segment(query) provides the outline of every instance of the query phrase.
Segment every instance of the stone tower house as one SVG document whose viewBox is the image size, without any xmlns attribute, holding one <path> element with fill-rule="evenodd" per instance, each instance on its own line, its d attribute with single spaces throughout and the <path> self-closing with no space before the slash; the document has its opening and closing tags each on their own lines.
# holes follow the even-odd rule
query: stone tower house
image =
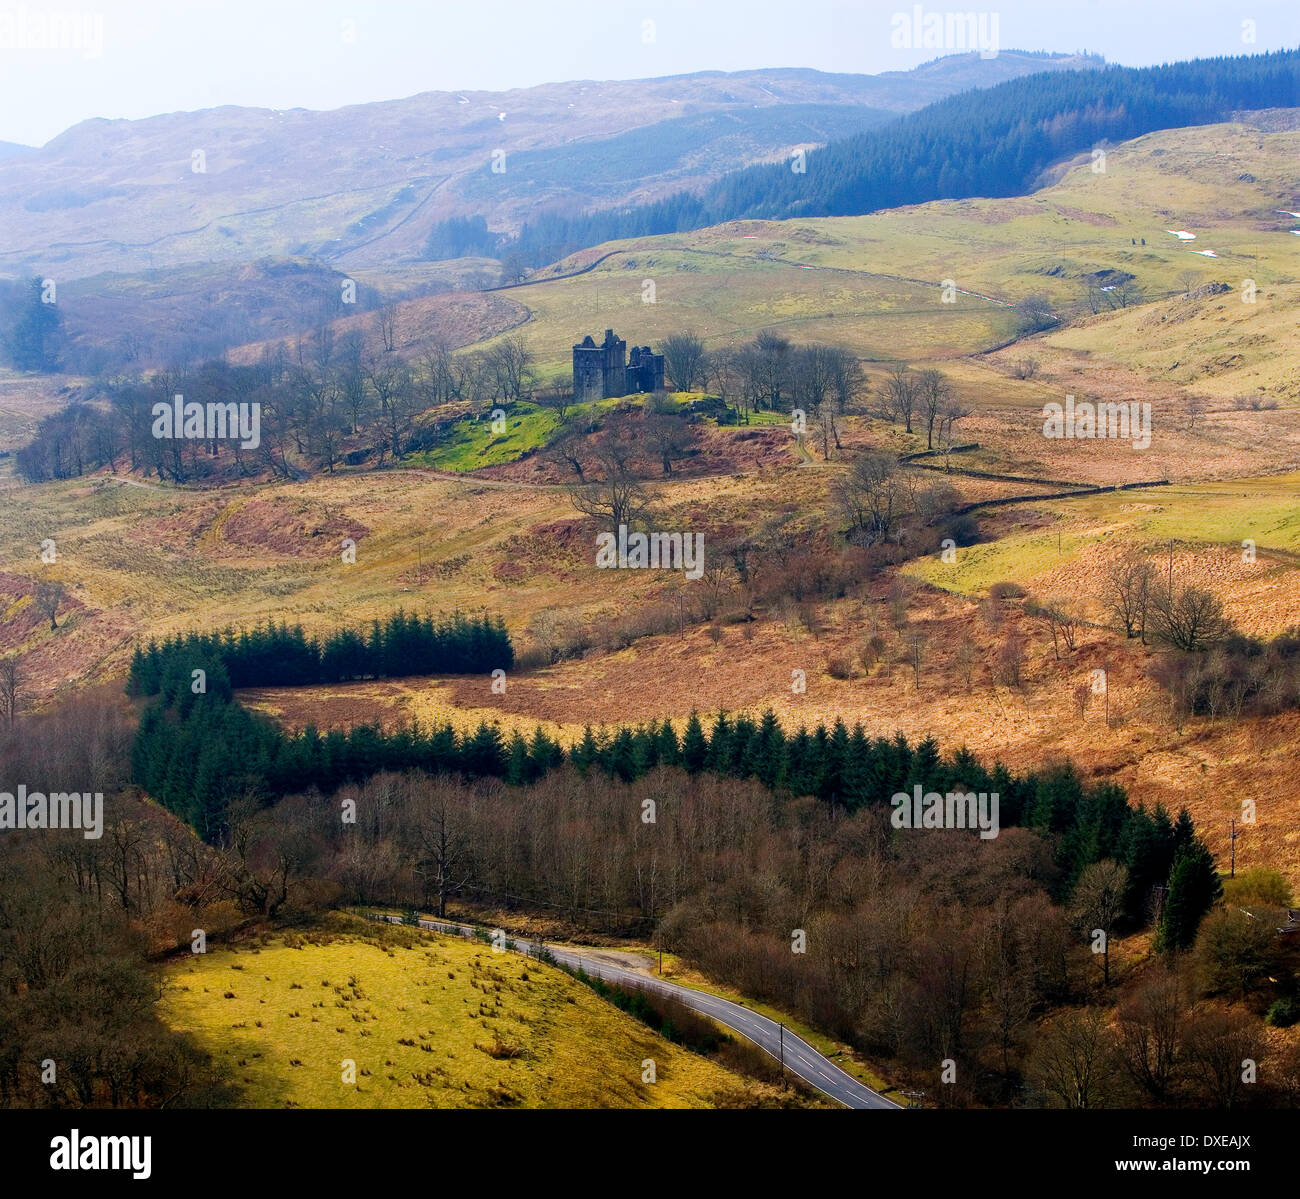
<svg viewBox="0 0 1300 1199">
<path fill-rule="evenodd" d="M 629 361 L 625 340 L 615 336 L 613 329 L 606 329 L 603 344 L 597 345 L 590 335 L 573 347 L 573 371 L 574 401 L 579 402 L 661 390 L 664 385 L 664 357 L 652 352 L 649 346 L 633 347 Z"/>
</svg>

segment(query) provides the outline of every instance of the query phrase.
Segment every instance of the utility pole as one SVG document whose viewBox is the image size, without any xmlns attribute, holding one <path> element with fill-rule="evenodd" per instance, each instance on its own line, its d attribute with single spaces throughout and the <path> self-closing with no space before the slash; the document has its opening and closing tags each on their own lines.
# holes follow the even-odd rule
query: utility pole
<svg viewBox="0 0 1300 1199">
<path fill-rule="evenodd" d="M 785 1074 L 784 1059 L 784 1024 L 780 1023 L 779 1027 L 780 1047 L 780 1064 L 782 1079 L 782 1086 L 784 1087 L 786 1078 Z"/>
<path fill-rule="evenodd" d="M 1107 666 L 1103 671 L 1105 710 L 1105 720 L 1107 728 L 1110 729 L 1109 706 L 1109 671 Z"/>
<path fill-rule="evenodd" d="M 663 956 L 662 931 L 660 928 L 658 937 L 659 965 L 658 972 L 661 977 L 663 974 Z"/>
<path fill-rule="evenodd" d="M 1240 834 L 1235 828 L 1235 817 L 1230 820 L 1230 836 L 1231 860 L 1230 877 L 1235 879 L 1235 841 Z"/>
<path fill-rule="evenodd" d="M 1168 579 L 1170 592 L 1172 595 L 1172 577 L 1173 559 L 1174 539 L 1171 538 L 1169 544 Z"/>
</svg>

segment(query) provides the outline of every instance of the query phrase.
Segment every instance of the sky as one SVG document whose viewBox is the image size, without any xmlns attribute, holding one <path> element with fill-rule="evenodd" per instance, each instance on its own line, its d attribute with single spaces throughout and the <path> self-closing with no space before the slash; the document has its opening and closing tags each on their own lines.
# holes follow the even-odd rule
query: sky
<svg viewBox="0 0 1300 1199">
<path fill-rule="evenodd" d="M 24 0 L 0 0 L 0 140 L 39 145 L 87 117 L 131 118 L 231 104 L 272 108 L 331 108 L 437 90 L 503 90 L 568 79 L 631 79 L 709 70 L 797 67 L 859 73 L 903 70 L 963 47 L 908 46 L 916 7 L 925 16 L 953 11 L 982 14 L 994 48 L 1102 53 L 1109 61 L 1136 66 L 1200 56 L 1257 52 L 1300 45 L 1300 3 L 1295 0 L 1000 0 L 947 0 L 916 6 L 903 0 Z"/>
</svg>

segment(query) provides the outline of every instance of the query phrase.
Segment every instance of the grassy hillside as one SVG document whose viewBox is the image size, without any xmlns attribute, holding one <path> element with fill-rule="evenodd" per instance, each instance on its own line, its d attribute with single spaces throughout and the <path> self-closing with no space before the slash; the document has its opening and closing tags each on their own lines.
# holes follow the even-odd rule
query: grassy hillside
<svg viewBox="0 0 1300 1199">
<path fill-rule="evenodd" d="M 1300 152 L 1300 132 L 1263 133 L 1245 124 L 1226 124 L 1155 133 L 1107 150 L 1104 173 L 1095 173 L 1091 157 L 1068 166 L 1057 181 L 1028 197 L 931 203 L 862 217 L 733 222 L 696 232 L 610 243 L 555 266 L 563 274 L 609 253 L 596 268 L 575 278 L 542 282 L 505 293 L 527 306 L 533 317 L 521 330 L 543 365 L 563 370 L 569 346 L 585 332 L 612 326 L 639 343 L 688 327 L 715 345 L 749 337 L 762 328 L 776 328 L 795 339 L 847 344 L 865 359 L 945 358 L 986 348 L 1010 337 L 1016 321 L 1007 306 L 1031 294 L 1044 294 L 1062 309 L 1080 307 L 1086 280 L 1133 276 L 1148 301 L 1183 294 L 1189 270 L 1199 282 L 1226 281 L 1235 291 L 1243 278 L 1253 278 L 1265 294 L 1233 322 L 1251 321 L 1252 358 L 1265 361 L 1294 316 L 1296 297 L 1289 285 L 1300 277 L 1300 239 L 1289 231 L 1297 224 L 1275 210 L 1295 208 L 1293 164 Z M 1113 328 L 1151 318 L 1146 306 L 1100 322 L 1089 344 L 1101 353 Z M 940 285 L 949 278 L 959 290 L 955 303 L 943 304 Z M 655 304 L 642 302 L 645 279 L 655 280 Z M 1180 241 L 1170 230 L 1196 233 L 1196 241 Z M 1171 329 L 1166 342 L 1171 351 L 1182 333 Z"/>
<path fill-rule="evenodd" d="M 1104 565 L 1129 548 L 1143 549 L 1162 562 L 1170 541 L 1174 540 L 1176 574 L 1183 571 L 1200 585 L 1212 584 L 1237 623 L 1255 634 L 1274 635 L 1300 620 L 1295 571 L 1300 562 L 1300 475 L 1278 477 L 1177 487 L 1123 497 L 1111 495 L 1035 503 L 1034 507 L 1052 518 L 1039 527 L 1013 531 L 997 540 L 963 549 L 953 565 L 929 557 L 907 567 L 907 573 L 963 595 L 980 595 L 996 582 L 1014 581 L 1053 593 L 1071 592 L 1081 599 L 1101 596 Z M 1256 544 L 1256 562 L 1242 561 L 1242 542 L 1248 539 Z M 1102 605 L 1094 600 L 1089 615 L 1101 621 L 1106 616 Z"/>
<path fill-rule="evenodd" d="M 241 1104 L 256 1107 L 424 1108 L 457 1107 L 681 1108 L 744 1104 L 771 1092 L 659 1037 L 561 971 L 478 943 L 400 929 L 386 935 L 288 934 L 188 958 L 169 968 L 161 1010 L 172 1027 L 192 1033 L 244 1090 Z M 655 1063 L 656 1082 L 641 1081 L 647 1058 Z M 355 1081 L 342 1081 L 347 1059 L 355 1063 Z"/>
</svg>

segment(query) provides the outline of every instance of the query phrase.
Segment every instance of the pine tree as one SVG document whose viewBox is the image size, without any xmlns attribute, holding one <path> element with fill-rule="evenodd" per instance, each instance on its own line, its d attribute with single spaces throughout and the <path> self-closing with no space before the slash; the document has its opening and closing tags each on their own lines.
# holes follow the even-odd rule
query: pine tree
<svg viewBox="0 0 1300 1199">
<path fill-rule="evenodd" d="M 1211 855 L 1203 842 L 1195 838 L 1191 844 L 1179 850 L 1170 873 L 1167 893 L 1157 932 L 1156 945 L 1163 952 L 1189 949 L 1194 942 L 1202 920 L 1222 893 L 1222 886 Z"/>
<path fill-rule="evenodd" d="M 681 754 L 682 764 L 689 774 L 698 774 L 704 769 L 709 757 L 710 743 L 706 738 L 697 712 L 693 710 L 689 716 L 683 737 Z"/>
<path fill-rule="evenodd" d="M 681 763 L 681 750 L 674 727 L 669 719 L 665 719 L 659 727 L 656 739 L 656 755 L 659 762 L 665 765 L 676 765 Z"/>
<path fill-rule="evenodd" d="M 714 722 L 709 738 L 709 750 L 704 767 L 712 773 L 721 774 L 729 773 L 732 739 L 732 727 L 725 712 L 719 712 Z"/>
<path fill-rule="evenodd" d="M 510 738 L 506 752 L 507 763 L 505 773 L 506 782 L 513 785 L 524 785 L 534 780 L 533 765 L 528 746 L 521 733 L 517 729 Z"/>
</svg>

